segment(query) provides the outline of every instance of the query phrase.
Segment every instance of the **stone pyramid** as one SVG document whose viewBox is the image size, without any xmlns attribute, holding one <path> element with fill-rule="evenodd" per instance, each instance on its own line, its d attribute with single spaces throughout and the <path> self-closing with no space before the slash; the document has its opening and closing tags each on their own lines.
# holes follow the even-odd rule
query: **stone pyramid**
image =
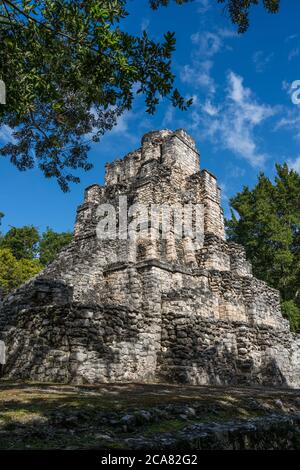
<svg viewBox="0 0 300 470">
<path fill-rule="evenodd" d="M 107 165 L 104 187 L 97 184 L 86 188 L 84 203 L 78 208 L 73 240 L 44 271 L 4 299 L 0 305 L 0 339 L 5 342 L 7 361 L 4 371 L 8 377 L 46 381 L 89 383 L 134 381 L 143 382 L 171 381 L 198 384 L 255 384 L 300 387 L 300 337 L 290 332 L 288 323 L 281 315 L 279 293 L 254 277 L 242 246 L 225 241 L 223 212 L 220 203 L 220 191 L 215 177 L 208 170 L 200 170 L 199 154 L 194 141 L 184 130 L 150 132 L 142 137 L 141 148 Z M 181 234 L 178 214 L 184 214 Z"/>
</svg>

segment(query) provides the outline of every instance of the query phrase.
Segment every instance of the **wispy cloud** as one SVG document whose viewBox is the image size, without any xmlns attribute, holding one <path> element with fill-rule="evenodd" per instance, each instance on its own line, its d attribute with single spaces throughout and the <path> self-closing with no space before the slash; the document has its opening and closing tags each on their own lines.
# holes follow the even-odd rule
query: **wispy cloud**
<svg viewBox="0 0 300 470">
<path fill-rule="evenodd" d="M 147 31 L 150 24 L 150 20 L 147 18 L 142 18 L 141 25 L 141 31 Z"/>
<path fill-rule="evenodd" d="M 222 40 L 219 35 L 212 32 L 207 31 L 205 32 L 199 32 L 195 33 L 191 36 L 191 40 L 194 45 L 197 45 L 197 53 L 205 56 L 210 57 L 214 55 L 220 51 L 222 44 Z"/>
<path fill-rule="evenodd" d="M 275 129 L 276 130 L 283 128 L 294 133 L 294 137 L 297 139 L 300 139 L 300 114 L 298 109 L 295 105 L 295 109 L 290 110 L 286 110 L 285 115 L 285 116 L 280 118 L 276 124 Z"/>
<path fill-rule="evenodd" d="M 180 72 L 180 77 L 182 82 L 190 84 L 197 88 L 203 88 L 211 94 L 215 93 L 216 89 L 216 85 L 214 80 L 211 75 L 211 71 L 214 63 L 210 60 L 206 60 L 201 62 L 195 59 L 191 65 L 187 65 L 183 66 Z"/>
<path fill-rule="evenodd" d="M 246 172 L 245 168 L 242 168 L 236 165 L 230 164 L 228 167 L 228 172 L 227 174 L 232 178 L 240 178 L 244 176 Z"/>
<path fill-rule="evenodd" d="M 10 142 L 14 142 L 15 140 L 13 136 L 13 130 L 8 126 L 4 124 L 4 125 L 0 127 L 0 142 L 2 145 L 6 144 Z"/>
<path fill-rule="evenodd" d="M 196 4 L 197 2 L 199 5 L 197 9 L 197 12 L 201 14 L 203 14 L 207 12 L 211 7 L 211 0 L 196 0 Z"/>
<path fill-rule="evenodd" d="M 291 159 L 287 161 L 288 166 L 292 169 L 293 169 L 299 173 L 300 175 L 300 156 L 296 158 L 297 159 L 291 160 Z"/>
<path fill-rule="evenodd" d="M 294 58 L 299 56 L 300 50 L 298 47 L 296 48 L 294 48 L 289 52 L 288 59 L 290 61 Z"/>
<path fill-rule="evenodd" d="M 141 119 L 142 111 L 135 111 L 137 112 L 130 111 L 126 111 L 118 118 L 116 126 L 112 128 L 112 130 L 107 134 L 108 138 L 109 136 L 125 138 L 133 142 L 133 143 L 137 141 L 137 134 L 133 130 L 141 124 L 136 122 Z"/>
<path fill-rule="evenodd" d="M 207 107 L 207 103 L 201 107 L 200 115 L 198 117 L 202 127 L 203 135 L 209 137 L 214 144 L 231 151 L 238 156 L 244 159 L 254 167 L 263 167 L 267 155 L 260 150 L 258 140 L 255 133 L 257 127 L 261 125 L 264 121 L 276 113 L 276 109 L 268 105 L 264 104 L 258 102 L 250 89 L 244 86 L 243 78 L 232 71 L 229 71 L 227 78 L 226 98 L 217 106 L 211 103 Z"/>
<path fill-rule="evenodd" d="M 191 39 L 192 43 L 197 46 L 196 54 L 197 53 L 202 56 L 211 57 L 215 55 L 227 46 L 226 45 L 225 39 L 230 38 L 237 37 L 237 33 L 229 29 L 219 29 L 215 32 L 209 31 L 199 31 L 191 35 Z"/>
<path fill-rule="evenodd" d="M 162 127 L 167 127 L 173 123 L 175 114 L 175 110 L 174 106 L 170 105 L 167 109 L 164 115 L 162 122 Z"/>
<path fill-rule="evenodd" d="M 220 182 L 219 186 L 221 190 L 222 206 L 224 210 L 224 214 L 225 218 L 230 218 L 231 213 L 230 206 L 230 189 L 226 183 L 222 181 L 223 182 Z"/>
<path fill-rule="evenodd" d="M 295 34 L 290 35 L 285 38 L 285 42 L 288 42 L 293 40 L 297 38 L 298 38 L 298 34 L 295 33 Z"/>
<path fill-rule="evenodd" d="M 259 50 L 254 53 L 252 58 L 255 66 L 255 68 L 258 73 L 262 73 L 265 69 L 268 64 L 272 59 L 274 57 L 274 53 L 266 54 L 263 51 Z"/>
<path fill-rule="evenodd" d="M 100 142 L 93 143 L 92 147 L 94 152 L 104 155 L 109 158 L 114 158 L 117 154 L 122 155 L 124 154 L 124 148 L 132 149 L 137 148 L 140 144 L 140 136 L 144 131 L 143 127 L 144 123 L 142 110 L 135 108 L 134 111 L 125 111 L 118 119 L 116 125 L 101 138 Z"/>
<path fill-rule="evenodd" d="M 283 107 L 284 112 L 279 118 L 275 126 L 275 130 L 284 129 L 288 131 L 293 132 L 293 137 L 300 140 L 300 106 L 295 105 L 291 107 Z M 282 83 L 282 88 L 287 94 L 290 100 L 292 99 L 291 96 L 294 90 L 292 87 L 292 83 L 287 82 L 285 79 Z"/>
<path fill-rule="evenodd" d="M 213 57 L 222 50 L 227 47 L 225 39 L 234 37 L 237 35 L 234 31 L 227 29 L 219 29 L 213 32 L 211 31 L 197 32 L 191 35 L 191 41 L 194 46 L 191 56 L 191 62 L 185 65 L 181 68 L 180 75 L 182 82 L 192 85 L 196 88 L 202 88 L 209 96 L 215 94 L 217 86 L 213 77 L 212 76 L 212 71 L 214 64 Z"/>
<path fill-rule="evenodd" d="M 211 100 L 207 99 L 204 104 L 202 108 L 204 112 L 210 116 L 216 116 L 219 112 L 219 108 L 212 104 Z"/>
</svg>

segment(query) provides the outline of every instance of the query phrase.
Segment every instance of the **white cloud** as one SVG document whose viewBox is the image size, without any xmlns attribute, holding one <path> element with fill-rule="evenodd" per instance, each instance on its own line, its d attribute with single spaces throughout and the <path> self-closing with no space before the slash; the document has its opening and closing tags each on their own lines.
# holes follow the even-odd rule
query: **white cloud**
<svg viewBox="0 0 300 470">
<path fill-rule="evenodd" d="M 211 7 L 211 0 L 198 0 L 196 1 L 199 5 L 199 6 L 197 10 L 198 13 L 203 14 L 207 12 Z"/>
<path fill-rule="evenodd" d="M 193 44 L 197 45 L 198 47 L 197 53 L 203 55 L 210 57 L 216 54 L 220 50 L 222 45 L 222 41 L 220 36 L 211 32 L 207 31 L 205 32 L 199 32 L 195 33 L 191 36 L 191 40 Z"/>
<path fill-rule="evenodd" d="M 207 99 L 202 107 L 203 111 L 210 116 L 215 116 L 218 114 L 219 110 L 217 107 L 212 104 L 211 100 Z"/>
<path fill-rule="evenodd" d="M 282 129 L 293 132 L 294 134 L 293 138 L 300 139 L 300 105 L 294 105 L 290 107 L 282 107 L 283 112 L 282 115 L 278 121 L 275 126 L 275 130 Z M 282 83 L 282 88 L 287 94 L 291 103 L 292 103 L 292 95 L 295 90 L 292 86 L 292 83 L 285 80 Z"/>
<path fill-rule="evenodd" d="M 166 112 L 162 121 L 162 126 L 163 128 L 169 126 L 174 121 L 175 109 L 173 105 L 169 106 Z"/>
<path fill-rule="evenodd" d="M 288 80 L 283 80 L 282 83 L 282 90 L 286 91 L 289 94 L 291 94 L 292 90 L 291 85 L 292 84 L 287 81 Z"/>
<path fill-rule="evenodd" d="M 228 171 L 229 171 L 230 177 L 235 178 L 240 178 L 244 176 L 246 172 L 245 168 L 242 168 L 236 165 L 230 165 Z"/>
<path fill-rule="evenodd" d="M 250 93 L 250 89 L 245 89 L 243 85 L 243 81 L 242 77 L 239 76 L 232 72 L 230 72 L 228 76 L 229 80 L 229 83 L 228 94 L 231 99 L 232 100 L 237 103 L 241 103 L 245 101 L 248 97 Z"/>
<path fill-rule="evenodd" d="M 132 113 L 130 111 L 126 111 L 119 117 L 118 117 L 116 126 L 114 126 L 110 132 L 112 134 L 123 134 L 127 133 L 129 125 L 129 122 L 132 117 Z"/>
<path fill-rule="evenodd" d="M 229 218 L 231 214 L 230 207 L 230 198 L 229 189 L 226 183 L 222 182 L 220 182 L 219 186 L 221 190 L 221 192 L 222 206 L 224 210 L 224 214 L 226 218 Z"/>
<path fill-rule="evenodd" d="M 279 129 L 284 128 L 291 131 L 295 131 L 295 133 L 294 137 L 298 139 L 300 139 L 300 115 L 298 111 L 298 110 L 293 111 L 289 110 L 288 112 L 287 110 L 285 117 L 282 117 L 277 123 L 275 127 L 275 131 Z"/>
<path fill-rule="evenodd" d="M 263 72 L 268 64 L 272 59 L 274 57 L 274 53 L 271 53 L 267 55 L 262 51 L 260 50 L 254 53 L 252 58 L 255 66 L 256 71 L 259 73 Z"/>
<path fill-rule="evenodd" d="M 198 88 L 204 88 L 211 94 L 215 93 L 216 87 L 215 82 L 211 75 L 211 70 L 213 66 L 213 62 L 209 60 L 201 61 L 194 60 L 192 65 L 187 65 L 183 66 L 180 72 L 180 77 L 182 82 L 190 84 Z"/>
<path fill-rule="evenodd" d="M 298 34 L 292 34 L 285 38 L 285 42 L 288 42 L 297 38 L 298 38 Z"/>
<path fill-rule="evenodd" d="M 287 161 L 288 166 L 292 169 L 293 169 L 299 173 L 300 175 L 300 156 L 294 160 L 291 160 L 291 159 Z"/>
<path fill-rule="evenodd" d="M 225 47 L 225 39 L 237 36 L 234 31 L 227 29 L 219 29 L 215 32 L 207 31 L 194 33 L 191 37 L 192 44 L 195 46 L 191 55 L 191 63 L 185 65 L 181 68 L 180 75 L 182 82 L 192 85 L 196 88 L 203 88 L 209 95 L 213 95 L 216 91 L 216 83 L 211 74 L 214 63 L 212 58 Z"/>
<path fill-rule="evenodd" d="M 191 63 L 183 67 L 181 71 L 181 80 L 197 90 L 203 88 L 206 92 L 206 97 L 195 102 L 189 113 L 189 119 L 184 125 L 194 131 L 199 132 L 202 138 L 211 140 L 214 145 L 220 148 L 229 150 L 239 157 L 245 160 L 254 167 L 263 167 L 268 155 L 262 150 L 257 132 L 264 122 L 276 113 L 279 109 L 258 101 L 251 90 L 244 85 L 242 77 L 231 71 L 227 76 L 227 85 L 225 89 L 217 85 L 212 74 L 214 56 L 228 47 L 226 39 L 237 36 L 232 30 L 220 29 L 213 32 L 198 32 L 192 35 L 191 39 L 194 46 L 191 56 Z M 266 56 L 259 52 L 255 59 L 260 68 L 272 59 L 272 54 Z"/>
<path fill-rule="evenodd" d="M 6 125 L 4 125 L 0 127 L 0 140 L 1 144 L 6 144 L 10 142 L 12 142 L 12 144 L 15 140 L 12 134 L 13 134 L 13 130 L 8 126 Z"/>
<path fill-rule="evenodd" d="M 141 31 L 147 31 L 150 24 L 150 20 L 147 18 L 142 18 L 141 25 Z"/>
<path fill-rule="evenodd" d="M 290 61 L 294 58 L 299 56 L 300 50 L 298 47 L 296 48 L 294 48 L 289 52 L 288 59 Z"/>
<path fill-rule="evenodd" d="M 238 156 L 248 161 L 248 163 L 255 167 L 262 167 L 267 157 L 267 155 L 260 151 L 258 142 L 255 133 L 256 127 L 260 125 L 268 118 L 275 114 L 276 110 L 270 106 L 258 103 L 250 89 L 245 87 L 243 83 L 243 78 L 231 71 L 228 75 L 227 79 L 228 83 L 225 100 L 220 105 L 217 113 L 212 114 L 209 107 L 202 107 L 203 114 L 200 120 L 202 124 L 203 134 L 207 136 L 216 144 L 233 152 Z M 212 109 L 217 109 L 214 105 Z"/>
<path fill-rule="evenodd" d="M 222 199 L 226 201 L 228 201 L 229 200 L 228 189 L 227 185 L 223 182 L 219 184 L 219 186 L 221 190 L 222 194 Z"/>
<path fill-rule="evenodd" d="M 237 34 L 233 31 L 229 29 L 219 29 L 215 32 L 207 31 L 199 31 L 191 35 L 191 39 L 192 43 L 199 47 L 195 53 L 202 56 L 211 57 L 217 54 L 221 49 L 225 47 L 225 43 L 224 39 L 230 38 L 237 37 Z"/>
<path fill-rule="evenodd" d="M 237 38 L 239 35 L 236 31 L 228 28 L 219 28 L 217 32 L 218 32 L 219 36 L 224 39 L 229 38 Z"/>
<path fill-rule="evenodd" d="M 107 132 L 105 137 L 115 139 L 125 139 L 135 145 L 139 142 L 139 135 L 136 129 L 143 126 L 143 119 L 144 113 L 143 109 L 133 111 L 126 111 L 118 118 L 116 126 L 113 127 L 111 131 Z"/>
</svg>

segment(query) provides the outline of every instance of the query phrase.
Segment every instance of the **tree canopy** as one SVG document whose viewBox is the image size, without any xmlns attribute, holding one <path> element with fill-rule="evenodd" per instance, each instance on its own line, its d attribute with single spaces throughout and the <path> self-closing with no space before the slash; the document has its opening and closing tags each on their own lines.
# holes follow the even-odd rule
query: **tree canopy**
<svg viewBox="0 0 300 470">
<path fill-rule="evenodd" d="M 37 256 L 38 252 L 38 245 L 40 238 L 38 231 L 35 227 L 31 226 L 25 226 L 20 228 L 12 227 L 5 235 L 0 237 L 0 247 L 9 249 L 17 260 L 26 259 L 33 259 Z"/>
<path fill-rule="evenodd" d="M 45 232 L 41 234 L 36 227 L 30 225 L 22 227 L 12 227 L 4 234 L 0 234 L 0 296 L 7 294 L 13 289 L 17 287 L 41 271 L 45 266 L 51 262 L 62 248 L 71 242 L 72 238 L 72 233 L 68 232 L 57 233 L 48 227 Z M 0 220 L 5 215 L 1 213 Z"/>
<path fill-rule="evenodd" d="M 168 97 L 173 105 L 185 110 L 190 102 L 184 100 L 174 85 L 175 76 L 171 71 L 171 57 L 175 47 L 175 38 L 173 33 L 167 31 L 161 43 L 151 40 L 145 30 L 140 36 L 133 36 L 120 28 L 120 22 L 126 15 L 126 0 L 105 0 L 67 1 L 55 0 L 15 2 L 4 0 L 0 7 L 1 22 L 0 37 L 0 76 L 6 84 L 7 105 L 0 107 L 0 124 L 6 124 L 14 130 L 13 139 L 1 149 L 1 154 L 10 157 L 12 162 L 21 170 L 34 167 L 36 161 L 46 177 L 55 177 L 63 190 L 67 190 L 69 181 L 79 182 L 70 170 L 78 169 L 89 170 L 91 166 L 87 158 L 89 146 L 84 136 L 91 135 L 90 140 L 97 141 L 105 132 L 113 127 L 118 117 L 126 110 L 131 108 L 135 93 L 144 95 L 148 113 L 154 113 L 161 97 Z"/>
<path fill-rule="evenodd" d="M 40 262 L 44 265 L 46 265 L 53 261 L 58 252 L 65 246 L 69 244 L 72 240 L 72 233 L 68 232 L 57 233 L 48 227 L 46 231 L 43 233 L 39 243 L 39 256 Z"/>
<path fill-rule="evenodd" d="M 277 174 L 274 183 L 261 172 L 255 187 L 251 191 L 247 186 L 230 200 L 232 211 L 231 220 L 226 220 L 228 239 L 243 245 L 253 265 L 254 274 L 259 278 L 265 281 L 273 287 L 280 290 L 284 314 L 289 318 L 293 330 L 300 329 L 300 197 L 300 175 L 295 171 L 290 169 L 285 165 L 276 165 Z"/>
<path fill-rule="evenodd" d="M 16 259 L 11 250 L 7 248 L 0 248 L 0 299 L 2 294 L 6 295 L 12 290 L 20 285 L 38 273 L 43 267 L 37 259 L 30 260 L 28 259 L 22 259 L 20 260 Z"/>
<path fill-rule="evenodd" d="M 97 141 L 116 124 L 117 119 L 124 111 L 131 109 L 135 95 L 144 95 L 147 113 L 154 113 L 162 97 L 169 99 L 174 106 L 184 110 L 192 103 L 190 99 L 185 100 L 175 86 L 175 77 L 171 67 L 172 55 L 175 49 L 175 34 L 167 31 L 161 42 L 153 41 L 145 31 L 136 37 L 122 29 L 121 22 L 127 15 L 126 6 L 129 0 L 19 0 L 3 0 L 0 4 L 0 78 L 6 83 L 7 104 L 0 106 L 0 126 L 5 124 L 13 130 L 12 139 L 0 149 L 0 155 L 8 157 L 19 170 L 23 171 L 37 165 L 47 178 L 56 178 L 63 191 L 69 190 L 69 182 L 79 182 L 79 178 L 74 173 L 77 169 L 89 170 L 92 166 L 87 159 L 91 141 Z M 248 13 L 251 6 L 259 3 L 259 0 L 214 0 L 224 4 L 233 22 L 238 25 L 238 30 L 243 33 L 248 27 Z M 266 9 L 271 12 L 278 11 L 279 0 L 263 0 Z M 153 9 L 170 4 L 169 0 L 148 0 Z M 183 4 L 194 0 L 172 0 L 178 4 Z"/>
<path fill-rule="evenodd" d="M 263 4 L 267 12 L 272 13 L 277 13 L 279 10 L 280 0 L 215 0 L 216 2 L 224 5 L 224 12 L 228 14 L 233 24 L 237 25 L 239 33 L 244 33 L 248 29 L 249 25 L 249 14 L 251 7 L 256 5 Z M 149 0 L 150 4 L 153 9 L 156 9 L 160 6 L 168 6 L 172 0 Z M 182 4 L 194 1 L 195 0 L 173 0 L 178 4 Z"/>
</svg>

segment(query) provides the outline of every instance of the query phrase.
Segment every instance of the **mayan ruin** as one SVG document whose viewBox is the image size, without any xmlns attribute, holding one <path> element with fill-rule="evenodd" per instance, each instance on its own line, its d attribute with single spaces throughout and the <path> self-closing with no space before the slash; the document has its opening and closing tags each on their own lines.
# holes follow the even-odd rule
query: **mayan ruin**
<svg viewBox="0 0 300 470">
<path fill-rule="evenodd" d="M 290 332 L 288 321 L 281 316 L 279 292 L 253 276 L 242 246 L 226 242 L 223 213 L 220 203 L 220 190 L 215 177 L 208 171 L 200 168 L 200 156 L 193 140 L 184 130 L 160 130 L 143 135 L 140 149 L 106 165 L 105 186 L 95 185 L 87 187 L 83 204 L 78 208 L 73 240 L 50 265 L 34 278 L 3 299 L 0 305 L 0 338 L 6 346 L 5 376 L 32 380 L 94 384 L 104 382 L 172 382 L 196 384 L 237 384 L 300 387 L 300 336 Z M 160 224 L 130 238 L 120 220 L 121 205 L 127 203 L 127 208 L 142 205 L 150 209 L 151 205 L 178 207 L 198 205 L 203 237 L 185 233 L 181 238 L 171 229 L 166 238 L 162 236 Z M 115 228 L 119 235 L 114 238 L 99 237 L 99 221 L 110 208 L 115 208 Z"/>
</svg>

